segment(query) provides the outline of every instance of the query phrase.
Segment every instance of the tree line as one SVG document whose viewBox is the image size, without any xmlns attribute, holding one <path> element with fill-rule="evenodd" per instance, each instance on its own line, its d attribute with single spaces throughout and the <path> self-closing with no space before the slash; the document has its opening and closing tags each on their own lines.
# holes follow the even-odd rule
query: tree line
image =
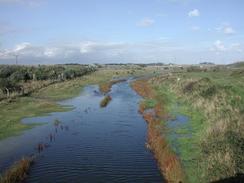
<svg viewBox="0 0 244 183">
<path fill-rule="evenodd" d="M 0 89 L 4 95 L 9 96 L 9 94 L 13 92 L 18 92 L 16 93 L 22 92 L 24 84 L 31 81 L 43 81 L 47 80 L 56 81 L 62 81 L 80 77 L 95 71 L 96 67 L 89 65 L 80 65 L 76 64 L 78 65 L 43 65 L 35 66 L 13 65 L 0 65 Z"/>
</svg>

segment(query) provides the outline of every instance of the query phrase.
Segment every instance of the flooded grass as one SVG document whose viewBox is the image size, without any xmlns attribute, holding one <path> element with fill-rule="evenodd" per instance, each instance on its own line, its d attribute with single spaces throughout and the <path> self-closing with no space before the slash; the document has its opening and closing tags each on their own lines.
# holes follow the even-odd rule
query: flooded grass
<svg viewBox="0 0 244 183">
<path fill-rule="evenodd" d="M 185 175 L 179 159 L 173 151 L 167 141 L 166 136 L 165 126 L 164 122 L 168 119 L 168 115 L 166 110 L 164 108 L 162 103 L 158 103 L 156 99 L 156 94 L 148 82 L 146 81 L 136 80 L 138 81 L 133 82 L 132 86 L 135 91 L 147 99 L 141 102 L 139 110 L 145 120 L 148 124 L 148 143 L 150 148 L 153 152 L 156 159 L 159 165 L 161 172 L 164 176 L 168 182 L 185 182 Z M 151 108 L 154 110 L 147 111 Z"/>
<path fill-rule="evenodd" d="M 0 183 L 17 183 L 21 182 L 27 177 L 29 169 L 30 169 L 32 162 L 33 164 L 34 158 L 32 157 L 26 157 L 24 158 L 23 158 L 19 161 L 15 163 L 7 170 L 6 171 L 0 178 Z"/>
<path fill-rule="evenodd" d="M 1 121 L 0 126 L 0 140 L 13 135 L 18 135 L 22 131 L 30 128 L 36 125 L 36 124 L 29 125 L 21 123 L 20 124 L 20 120 L 24 117 L 33 117 L 39 115 L 43 115 L 50 112 L 55 112 L 55 111 L 59 112 L 69 110 L 66 108 L 62 107 L 55 103 L 50 101 L 40 99 L 29 97 L 22 97 L 20 98 L 16 98 L 14 102 L 10 103 L 6 102 L 2 102 L 0 105 L 1 109 L 0 114 Z"/>
<path fill-rule="evenodd" d="M 57 119 L 55 119 L 54 122 L 54 126 L 57 127 L 61 124 L 61 121 Z"/>
</svg>

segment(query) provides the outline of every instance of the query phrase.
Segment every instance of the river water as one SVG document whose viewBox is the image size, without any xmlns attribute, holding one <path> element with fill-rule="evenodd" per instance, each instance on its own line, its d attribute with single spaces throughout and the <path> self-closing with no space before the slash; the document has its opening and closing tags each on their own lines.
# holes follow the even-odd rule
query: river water
<svg viewBox="0 0 244 183">
<path fill-rule="evenodd" d="M 152 183 L 163 182 L 163 179 L 151 152 L 145 148 L 147 129 L 146 123 L 138 112 L 138 105 L 141 98 L 129 87 L 129 81 L 113 85 L 110 93 L 112 100 L 106 108 L 100 108 L 99 104 L 103 97 L 99 92 L 97 86 L 86 86 L 78 97 L 60 102 L 63 105 L 68 105 L 74 108 L 70 111 L 52 113 L 47 116 L 23 119 L 23 123 L 46 123 L 26 131 L 21 135 L 0 141 L 0 170 L 3 170 L 15 161 L 26 155 L 34 154 L 36 157 L 35 162 L 30 170 L 30 174 L 25 182 L 30 183 L 81 182 L 129 182 L 133 183 L 140 182 L 145 182 Z M 38 149 L 38 144 L 44 144 L 43 150 Z M 61 123 L 54 125 L 55 120 Z"/>
</svg>

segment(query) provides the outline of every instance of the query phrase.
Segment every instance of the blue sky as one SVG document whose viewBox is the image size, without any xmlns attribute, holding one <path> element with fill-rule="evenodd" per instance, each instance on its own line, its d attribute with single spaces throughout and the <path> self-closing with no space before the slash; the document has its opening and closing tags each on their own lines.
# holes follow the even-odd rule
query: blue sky
<svg viewBox="0 0 244 183">
<path fill-rule="evenodd" d="M 162 62 L 166 63 L 173 62 L 181 64 L 184 63 L 196 63 L 207 61 L 223 64 L 230 63 L 235 61 L 244 60 L 244 0 L 122 0 L 39 0 L 0 0 L 0 63 L 14 63 L 15 55 L 19 55 L 20 62 L 26 64 L 66 63 L 70 62 L 85 63 L 94 63 L 129 62 L 139 63 L 140 62 Z"/>
</svg>

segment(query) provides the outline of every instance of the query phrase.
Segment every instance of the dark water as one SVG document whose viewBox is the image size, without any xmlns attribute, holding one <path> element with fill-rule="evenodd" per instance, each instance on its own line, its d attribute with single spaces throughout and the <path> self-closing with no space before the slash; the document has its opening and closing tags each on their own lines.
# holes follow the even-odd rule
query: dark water
<svg viewBox="0 0 244 183">
<path fill-rule="evenodd" d="M 62 102 L 63 105 L 70 105 L 74 107 L 73 111 L 58 113 L 53 113 L 48 116 L 24 119 L 24 123 L 43 122 L 46 124 L 27 131 L 21 136 L 9 138 L 0 142 L 0 169 L 2 170 L 21 157 L 32 153 L 37 154 L 36 160 L 30 171 L 30 175 L 25 182 L 30 183 L 43 182 L 102 182 L 151 182 L 149 183 L 163 182 L 163 178 L 160 173 L 152 154 L 145 148 L 146 136 L 146 124 L 139 113 L 137 111 L 140 98 L 129 86 L 129 82 L 123 82 L 113 86 L 111 93 L 112 99 L 111 103 L 105 108 L 100 109 L 99 104 L 103 96 L 93 90 L 99 91 L 96 86 L 92 86 L 86 87 L 79 97 L 68 100 Z M 38 152 L 37 143 L 47 144 L 42 152 Z M 56 128 L 53 121 L 57 118 L 61 123 Z"/>
</svg>

